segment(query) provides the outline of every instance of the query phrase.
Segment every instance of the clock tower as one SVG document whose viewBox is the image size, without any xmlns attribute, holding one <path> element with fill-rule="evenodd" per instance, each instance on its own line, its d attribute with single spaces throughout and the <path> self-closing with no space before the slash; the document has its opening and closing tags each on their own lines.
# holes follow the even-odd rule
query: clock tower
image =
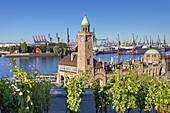
<svg viewBox="0 0 170 113">
<path fill-rule="evenodd" d="M 94 31 L 90 32 L 90 25 L 88 20 L 86 16 L 86 13 L 81 23 L 81 32 L 78 31 L 77 33 L 78 37 L 77 35 L 78 41 L 78 51 L 77 66 L 77 73 L 81 74 L 83 72 L 88 72 L 91 67 L 92 69 L 93 67 L 93 49 L 92 45 L 93 39 L 93 32 Z M 94 73 L 93 69 L 92 70 L 92 74 Z"/>
</svg>

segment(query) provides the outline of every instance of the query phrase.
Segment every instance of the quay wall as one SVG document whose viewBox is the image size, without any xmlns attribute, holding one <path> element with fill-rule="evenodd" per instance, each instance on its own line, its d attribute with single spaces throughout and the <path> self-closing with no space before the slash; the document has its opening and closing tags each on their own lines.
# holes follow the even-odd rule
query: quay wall
<svg viewBox="0 0 170 113">
<path fill-rule="evenodd" d="M 51 53 L 20 53 L 18 54 L 8 54 L 4 56 L 9 58 L 10 57 L 48 57 L 59 56 L 57 54 Z"/>
</svg>

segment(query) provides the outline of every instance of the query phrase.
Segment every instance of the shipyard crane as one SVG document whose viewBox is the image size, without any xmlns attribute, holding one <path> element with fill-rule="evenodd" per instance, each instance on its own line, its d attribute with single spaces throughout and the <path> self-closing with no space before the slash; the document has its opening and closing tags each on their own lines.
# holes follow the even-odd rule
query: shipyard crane
<svg viewBox="0 0 170 113">
<path fill-rule="evenodd" d="M 149 44 L 149 42 L 146 34 L 145 38 L 146 37 L 147 44 Z"/>
<path fill-rule="evenodd" d="M 95 43 L 96 45 L 97 41 L 97 40 L 95 36 L 95 28 L 93 28 L 93 43 Z"/>
<path fill-rule="evenodd" d="M 133 32 L 132 35 L 132 45 L 135 45 L 134 34 Z"/>
<path fill-rule="evenodd" d="M 118 39 L 117 37 L 118 43 L 119 47 L 121 44 L 119 36 L 119 33 L 118 35 Z"/>
<path fill-rule="evenodd" d="M 159 37 L 159 36 L 158 34 L 157 44 L 158 46 L 161 42 L 161 41 Z"/>
<path fill-rule="evenodd" d="M 50 32 L 48 35 L 48 39 L 49 39 L 51 43 L 52 41 L 52 37 L 50 36 Z"/>
<path fill-rule="evenodd" d="M 45 44 L 47 41 L 45 35 L 44 36 Z"/>
<path fill-rule="evenodd" d="M 41 41 L 44 42 L 46 41 L 44 40 L 42 34 L 41 37 Z"/>
<path fill-rule="evenodd" d="M 38 43 L 39 42 L 36 34 L 35 38 L 36 36 L 36 42 Z"/>
<path fill-rule="evenodd" d="M 34 37 L 34 34 L 33 37 L 34 43 L 36 43 L 36 41 Z"/>
<path fill-rule="evenodd" d="M 135 38 L 135 42 L 137 42 L 138 36 L 138 34 Z"/>
<path fill-rule="evenodd" d="M 164 34 L 164 46 L 166 43 L 166 38 Z"/>
<path fill-rule="evenodd" d="M 67 43 L 69 46 L 70 39 L 69 32 L 69 28 L 67 28 Z"/>
<path fill-rule="evenodd" d="M 42 42 L 39 35 L 38 36 L 40 44 Z"/>
<path fill-rule="evenodd" d="M 152 45 L 151 38 L 151 34 L 150 37 L 150 45 Z"/>
<path fill-rule="evenodd" d="M 143 37 L 143 44 L 145 44 L 145 37 Z"/>
<path fill-rule="evenodd" d="M 60 36 L 59 38 L 58 33 L 56 33 L 56 38 L 59 44 L 60 40 Z"/>
<path fill-rule="evenodd" d="M 138 41 L 138 45 L 140 43 L 142 39 L 140 38 L 139 43 Z"/>
</svg>

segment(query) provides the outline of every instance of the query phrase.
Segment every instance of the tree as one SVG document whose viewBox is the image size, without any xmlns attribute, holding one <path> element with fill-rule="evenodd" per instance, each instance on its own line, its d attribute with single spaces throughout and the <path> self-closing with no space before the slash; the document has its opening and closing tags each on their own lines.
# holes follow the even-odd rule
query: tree
<svg viewBox="0 0 170 113">
<path fill-rule="evenodd" d="M 10 53 L 14 52 L 15 48 L 16 47 L 12 46 L 10 48 L 9 46 L 9 51 Z"/>
<path fill-rule="evenodd" d="M 22 53 L 26 53 L 28 50 L 28 48 L 26 42 L 25 42 L 21 44 L 20 45 L 21 51 Z"/>
<path fill-rule="evenodd" d="M 51 52 L 51 50 L 50 46 L 47 46 L 46 52 L 47 51 Z"/>
<path fill-rule="evenodd" d="M 57 43 L 56 47 L 55 45 L 53 49 L 54 53 L 61 55 L 66 55 L 67 49 L 66 48 L 66 44 L 64 43 Z"/>
<path fill-rule="evenodd" d="M 9 48 L 7 47 L 2 47 L 3 51 L 9 51 Z"/>
<path fill-rule="evenodd" d="M 41 52 L 46 52 L 46 46 L 42 45 L 41 44 L 40 49 L 43 51 Z"/>
</svg>

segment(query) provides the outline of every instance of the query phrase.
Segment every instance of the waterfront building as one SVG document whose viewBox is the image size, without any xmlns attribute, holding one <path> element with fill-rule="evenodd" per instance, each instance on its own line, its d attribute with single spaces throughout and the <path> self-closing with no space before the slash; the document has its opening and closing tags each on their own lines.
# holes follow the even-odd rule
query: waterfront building
<svg viewBox="0 0 170 113">
<path fill-rule="evenodd" d="M 37 48 L 35 49 L 36 53 L 42 53 L 42 50 L 39 48 Z"/>
<path fill-rule="evenodd" d="M 59 61 L 58 66 L 58 70 L 57 81 L 59 84 L 60 85 L 65 83 L 65 77 L 77 76 L 83 72 L 88 72 L 91 67 L 92 69 L 90 73 L 92 75 L 94 75 L 94 79 L 98 79 L 99 80 L 101 85 L 106 84 L 108 72 L 111 72 L 111 69 L 109 68 L 109 64 L 104 62 L 98 61 L 93 58 L 93 46 L 92 48 L 93 40 L 93 32 L 94 31 L 90 32 L 90 25 L 89 21 L 85 15 L 81 23 L 81 29 L 80 33 L 79 31 L 77 32 L 78 44 L 78 50 L 77 54 L 76 52 L 71 53 L 71 55 L 68 55 Z"/>
<path fill-rule="evenodd" d="M 170 69 L 168 69 L 168 65 L 170 62 L 168 60 L 168 55 L 161 55 L 158 51 L 154 49 L 149 49 L 151 50 L 146 51 L 144 55 L 143 62 L 138 63 L 139 66 L 137 70 L 140 73 L 148 73 L 149 77 L 150 76 L 156 77 L 155 76 L 161 77 L 166 75 L 167 71 L 170 71 Z M 170 55 L 169 58 L 170 60 Z"/>
<path fill-rule="evenodd" d="M 77 32 L 78 44 L 78 52 L 74 52 L 68 55 L 59 61 L 58 65 L 57 82 L 60 86 L 65 84 L 65 77 L 79 76 L 82 72 L 88 72 L 91 67 L 92 69 L 89 75 L 93 75 L 95 76 L 90 76 L 97 80 L 99 80 L 99 82 L 101 86 L 107 83 L 107 81 L 113 74 L 112 68 L 110 67 L 117 68 L 115 63 L 114 65 L 114 57 L 111 57 L 111 62 L 102 62 L 101 58 L 99 58 L 98 62 L 97 60 L 93 58 L 93 51 L 92 47 L 93 39 L 93 32 L 94 31 L 90 32 L 90 25 L 89 21 L 85 15 L 81 23 L 81 31 L 79 32 L 80 31 Z M 124 70 L 120 73 L 127 73 L 130 69 L 134 69 L 133 64 L 137 64 L 137 69 L 136 69 L 138 73 L 147 73 L 151 76 L 155 77 L 156 76 L 161 76 L 166 74 L 167 70 L 169 71 L 169 68 L 167 68 L 168 63 L 167 62 L 169 57 L 162 56 L 158 51 L 154 49 L 147 50 L 142 61 L 140 60 L 134 60 L 125 62 L 123 65 Z M 129 69 L 128 67 L 132 67 Z"/>
</svg>

